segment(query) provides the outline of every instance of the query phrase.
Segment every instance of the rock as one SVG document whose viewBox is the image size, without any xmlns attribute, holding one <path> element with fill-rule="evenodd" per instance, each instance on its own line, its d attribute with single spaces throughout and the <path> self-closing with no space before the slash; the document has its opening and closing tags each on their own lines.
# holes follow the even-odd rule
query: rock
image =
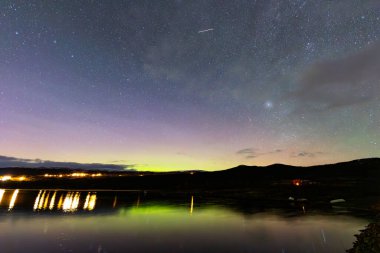
<svg viewBox="0 0 380 253">
<path fill-rule="evenodd" d="M 342 203 L 347 202 L 343 199 L 333 199 L 335 200 L 331 200 L 330 203 L 333 204 L 338 203 Z"/>
</svg>

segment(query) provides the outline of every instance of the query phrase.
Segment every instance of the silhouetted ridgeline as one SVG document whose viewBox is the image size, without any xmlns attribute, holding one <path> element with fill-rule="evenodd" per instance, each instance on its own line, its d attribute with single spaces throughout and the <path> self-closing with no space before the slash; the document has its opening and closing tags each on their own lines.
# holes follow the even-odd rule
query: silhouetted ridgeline
<svg viewBox="0 0 380 253">
<path fill-rule="evenodd" d="M 284 179 L 298 178 L 309 179 L 313 179 L 317 178 L 326 180 L 340 178 L 351 178 L 356 180 L 364 179 L 368 180 L 370 176 L 380 175 L 380 158 L 370 158 L 366 159 L 363 159 L 333 164 L 321 165 L 305 167 L 301 167 L 279 164 L 275 164 L 264 167 L 249 166 L 241 165 L 237 167 L 220 172 L 220 173 L 233 175 L 240 174 L 254 174 L 265 178 Z"/>
<path fill-rule="evenodd" d="M 41 175 L 40 179 L 28 181 L 18 182 L 14 181 L 0 182 L 5 187 L 32 188 L 64 188 L 123 189 L 154 190 L 225 190 L 248 189 L 259 189 L 263 192 L 267 188 L 280 190 L 285 187 L 293 187 L 292 180 L 300 178 L 303 189 L 310 189 L 321 190 L 324 186 L 333 187 L 340 187 L 346 191 L 352 191 L 359 186 L 364 190 L 371 192 L 379 192 L 380 174 L 380 158 L 370 158 L 341 163 L 307 167 L 300 167 L 277 164 L 264 167 L 248 166 L 240 166 L 227 170 L 212 172 L 205 172 L 201 171 L 161 173 L 143 172 L 107 172 L 103 171 L 101 177 L 86 177 L 78 178 L 74 177 L 52 178 L 44 178 L 43 175 L 47 173 L 54 174 L 60 173 L 64 174 L 73 172 L 73 170 L 65 169 L 34 169 L 16 168 L 0 169 L 0 174 L 25 175 L 32 175 L 36 176 Z M 95 174 L 100 171 L 94 171 Z"/>
</svg>

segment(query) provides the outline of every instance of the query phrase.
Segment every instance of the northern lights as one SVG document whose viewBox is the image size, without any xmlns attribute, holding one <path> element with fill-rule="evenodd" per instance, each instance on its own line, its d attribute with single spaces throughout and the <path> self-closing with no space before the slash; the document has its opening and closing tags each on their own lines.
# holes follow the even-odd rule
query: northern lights
<svg viewBox="0 0 380 253">
<path fill-rule="evenodd" d="M 61 162 L 116 164 L 140 170 L 166 171 L 195 169 L 214 170 L 229 168 L 239 164 L 258 165 L 281 163 L 296 165 L 309 165 L 380 156 L 380 41 L 380 2 L 367 0 L 325 1 L 299 0 L 286 1 L 274 0 L 182 1 L 178 0 L 142 1 L 5 1 L 0 2 L 0 156 L 16 157 L 35 164 L 38 159 Z"/>
</svg>

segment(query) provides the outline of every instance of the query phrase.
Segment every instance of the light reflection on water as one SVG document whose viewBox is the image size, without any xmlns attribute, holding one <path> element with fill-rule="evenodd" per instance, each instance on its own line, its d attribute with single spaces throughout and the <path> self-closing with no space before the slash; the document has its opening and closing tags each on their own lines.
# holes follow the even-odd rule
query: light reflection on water
<svg viewBox="0 0 380 253">
<path fill-rule="evenodd" d="M 34 191 L 12 190 L 0 190 L 0 211 L 0 242 L 1 252 L 25 252 L 26 247 L 31 252 L 226 252 L 343 252 L 351 247 L 356 233 L 369 223 L 364 219 L 339 215 L 303 215 L 290 217 L 270 211 L 248 215 L 220 206 L 202 206 L 196 203 L 196 196 L 190 196 L 183 204 L 172 201 L 157 201 L 147 202 L 138 194 L 125 195 L 111 192 L 107 193 L 90 191 L 69 191 L 47 190 Z"/>
<path fill-rule="evenodd" d="M 83 205 L 83 210 L 87 210 L 90 211 L 94 210 L 96 203 L 96 192 L 88 192 L 86 197 L 83 203 L 81 202 L 81 198 L 82 192 L 76 191 L 61 192 L 57 193 L 59 191 L 40 190 L 38 194 L 35 199 L 33 209 L 35 211 L 48 210 L 52 211 L 56 209 L 57 210 L 61 210 L 65 212 L 76 212 L 82 203 Z M 57 196 L 59 196 L 57 203 L 56 202 Z"/>
<path fill-rule="evenodd" d="M 4 189 L 0 189 L 0 204 L 1 204 L 5 191 Z"/>
<path fill-rule="evenodd" d="M 19 191 L 18 189 L 16 190 L 14 190 L 10 201 L 8 210 L 12 210 L 15 204 Z"/>
<path fill-rule="evenodd" d="M 9 197 L 8 211 L 11 211 L 14 207 L 15 206 L 19 191 L 18 189 L 14 190 L 11 190 L 9 191 L 11 195 Z M 6 190 L 4 189 L 0 189 L 0 207 L 5 205 L 3 199 L 6 192 Z"/>
</svg>

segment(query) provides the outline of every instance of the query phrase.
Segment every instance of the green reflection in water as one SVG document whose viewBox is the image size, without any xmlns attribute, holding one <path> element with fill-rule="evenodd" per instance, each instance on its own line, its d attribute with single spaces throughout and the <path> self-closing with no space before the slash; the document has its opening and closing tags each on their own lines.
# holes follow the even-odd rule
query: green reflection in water
<svg viewBox="0 0 380 253">
<path fill-rule="evenodd" d="M 16 241 L 24 241 L 25 246 L 38 252 L 43 245 L 53 252 L 57 250 L 57 245 L 64 245 L 65 249 L 81 252 L 87 249 L 91 245 L 101 245 L 102 249 L 114 252 L 130 251 L 137 252 L 150 252 L 157 246 L 163 253 L 175 249 L 181 249 L 185 252 L 201 252 L 205 250 L 219 252 L 237 252 L 245 250 L 260 252 L 280 252 L 284 249 L 288 252 L 312 252 L 313 247 L 317 252 L 342 252 L 351 247 L 355 239 L 353 235 L 366 225 L 367 221 L 345 216 L 316 216 L 289 218 L 281 217 L 270 213 L 254 215 L 247 217 L 223 208 L 205 208 L 195 209 L 191 216 L 188 208 L 164 205 L 149 205 L 122 209 L 117 212 L 100 215 L 88 215 L 84 216 L 72 215 L 47 216 L 41 215 L 21 218 L 2 217 L 2 231 L 8 232 L 0 232 L 0 241 L 1 245 L 16 247 L 8 252 L 17 252 Z"/>
<path fill-rule="evenodd" d="M 32 252 L 58 252 L 62 251 L 85 252 L 194 252 L 327 252 L 343 252 L 352 247 L 356 234 L 368 224 L 367 220 L 348 216 L 336 215 L 306 215 L 287 217 L 270 211 L 248 215 L 243 214 L 224 207 L 204 204 L 196 206 L 196 197 L 189 198 L 187 203 L 164 202 L 160 201 L 152 202 L 143 201 L 136 195 L 117 197 L 117 201 L 123 204 L 115 204 L 116 193 L 109 193 L 107 198 L 101 197 L 103 193 L 70 191 L 44 191 L 29 193 L 24 191 L 6 190 L 3 194 L 2 206 L 8 208 L 13 197 L 14 208 L 26 206 L 30 212 L 13 215 L 14 210 L 0 217 L 0 240 L 1 250 L 5 252 L 24 252 L 26 247 Z M 91 195 L 94 201 L 93 210 L 99 208 L 104 211 L 82 212 L 90 207 Z M 62 212 L 65 201 L 67 207 L 70 212 Z M 128 198 L 130 202 L 123 202 L 123 198 Z M 102 209 L 103 201 L 108 209 Z M 33 212 L 33 207 L 39 209 Z"/>
</svg>

